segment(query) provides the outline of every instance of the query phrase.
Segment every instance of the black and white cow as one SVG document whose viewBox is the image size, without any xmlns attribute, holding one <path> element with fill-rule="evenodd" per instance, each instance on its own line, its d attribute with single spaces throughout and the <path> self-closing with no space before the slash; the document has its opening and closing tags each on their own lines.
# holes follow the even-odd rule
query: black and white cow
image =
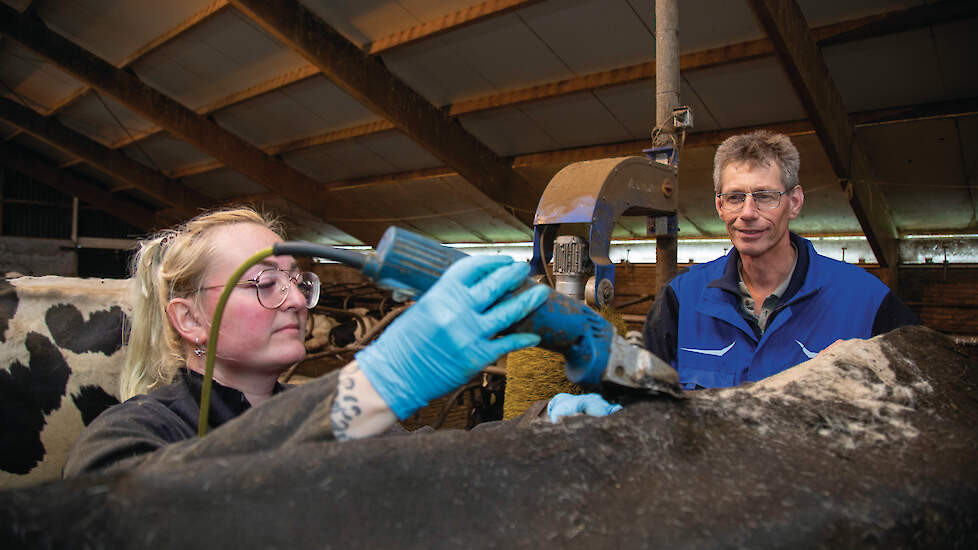
<svg viewBox="0 0 978 550">
<path fill-rule="evenodd" d="M 736 388 L 690 392 L 685 398 L 633 403 L 611 416 L 572 418 L 555 425 L 530 418 L 475 432 L 451 431 L 335 443 L 326 434 L 331 376 L 289 391 L 289 399 L 272 399 L 200 440 L 176 445 L 131 470 L 98 474 L 0 493 L 0 547 L 62 548 L 67 547 L 210 548 L 218 547 L 373 548 L 471 547 L 493 548 L 976 548 L 978 537 L 978 367 L 946 338 L 924 327 L 906 327 L 874 339 L 837 342 L 814 359 L 764 381 Z"/>
<path fill-rule="evenodd" d="M 128 309 L 126 280 L 86 279 L 47 276 L 0 279 L 0 487 L 13 487 L 58 478 L 67 452 L 82 428 L 93 420 L 102 410 L 118 402 L 118 380 L 123 361 L 122 338 L 123 317 Z"/>
<path fill-rule="evenodd" d="M 379 311 L 361 307 L 345 309 L 316 308 L 309 317 L 306 350 L 312 352 L 319 351 L 326 347 L 337 349 L 346 348 L 356 343 L 380 321 L 382 315 Z"/>
</svg>

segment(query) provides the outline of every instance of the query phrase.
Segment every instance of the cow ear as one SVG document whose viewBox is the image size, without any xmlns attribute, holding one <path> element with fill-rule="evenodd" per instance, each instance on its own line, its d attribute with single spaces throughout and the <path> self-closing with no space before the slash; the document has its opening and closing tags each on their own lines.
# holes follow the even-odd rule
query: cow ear
<svg viewBox="0 0 978 550">
<path fill-rule="evenodd" d="M 166 310 L 170 323 L 181 336 L 189 342 L 206 341 L 208 332 L 208 327 L 200 321 L 200 313 L 196 305 L 192 300 L 185 298 L 173 298 L 168 304 Z"/>
</svg>

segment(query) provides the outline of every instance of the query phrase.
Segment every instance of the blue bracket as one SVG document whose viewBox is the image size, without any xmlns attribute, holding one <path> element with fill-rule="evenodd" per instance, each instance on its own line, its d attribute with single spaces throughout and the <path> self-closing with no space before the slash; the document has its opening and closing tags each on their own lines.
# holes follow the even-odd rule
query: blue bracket
<svg viewBox="0 0 978 550">
<path fill-rule="evenodd" d="M 675 167 L 678 167 L 678 150 L 671 146 L 662 146 L 643 149 L 643 153 L 645 153 L 648 158 L 655 162 Z"/>
</svg>

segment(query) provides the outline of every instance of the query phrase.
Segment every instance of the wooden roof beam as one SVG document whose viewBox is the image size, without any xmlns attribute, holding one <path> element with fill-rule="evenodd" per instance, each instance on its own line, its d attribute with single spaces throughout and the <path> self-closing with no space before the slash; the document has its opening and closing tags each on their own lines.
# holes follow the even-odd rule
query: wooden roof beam
<svg viewBox="0 0 978 550">
<path fill-rule="evenodd" d="M 458 176 L 457 172 L 445 166 L 427 168 L 392 174 L 359 178 L 330 182 L 326 187 L 331 191 L 344 191 L 378 186 L 421 181 L 443 177 Z"/>
<path fill-rule="evenodd" d="M 819 29 L 813 29 L 813 34 L 821 47 L 844 43 L 918 29 L 923 27 L 967 19 L 978 16 L 978 4 L 972 0 L 940 0 L 904 9 L 892 11 L 826 26 L 833 29 L 830 34 L 822 35 Z"/>
<path fill-rule="evenodd" d="M 881 191 L 876 183 L 869 160 L 860 146 L 838 90 L 833 81 L 820 51 L 799 7 L 794 0 L 750 0 L 751 6 L 775 47 L 778 56 L 804 107 L 834 171 L 849 195 L 850 203 L 868 241 L 882 267 L 895 267 L 899 264 L 896 227 Z M 894 276 L 889 283 L 895 283 Z"/>
<path fill-rule="evenodd" d="M 156 212 L 137 203 L 118 196 L 83 177 L 61 169 L 24 148 L 13 144 L 0 145 L 0 162 L 11 168 L 51 187 L 73 196 L 131 225 L 146 231 L 155 228 Z"/>
<path fill-rule="evenodd" d="M 365 214 L 355 204 L 334 198 L 327 201 L 321 184 L 277 159 L 269 156 L 255 146 L 147 85 L 127 71 L 118 69 L 50 30 L 40 21 L 30 16 L 20 14 L 5 5 L 0 5 L 0 33 L 6 35 L 46 58 L 66 72 L 111 96 L 132 110 L 230 167 L 279 193 L 288 201 L 301 206 L 329 223 L 330 218 L 350 218 Z M 345 221 L 333 225 L 367 243 L 376 243 L 383 233 L 374 225 Z"/>
<path fill-rule="evenodd" d="M 204 21 L 215 15 L 228 6 L 227 0 L 216 0 L 202 8 L 189 17 L 148 42 L 115 65 L 119 68 L 124 68 L 146 55 L 195 27 Z"/>
<path fill-rule="evenodd" d="M 54 117 L 43 117 L 30 109 L 5 98 L 0 98 L 0 118 L 50 145 L 79 158 L 101 170 L 131 185 L 165 204 L 172 206 L 189 218 L 213 201 L 176 181 L 171 180 L 130 158 L 120 151 L 110 149 L 62 125 Z"/>
<path fill-rule="evenodd" d="M 19 128 L 14 128 L 14 130 L 11 134 L 0 139 L 0 143 L 6 143 L 13 140 L 18 136 L 24 132 Z"/>
<path fill-rule="evenodd" d="M 451 13 L 441 16 L 412 27 L 381 38 L 365 46 L 364 50 L 371 55 L 377 55 L 452 31 L 538 3 L 543 0 L 488 0 Z"/>
<path fill-rule="evenodd" d="M 429 102 L 391 73 L 380 60 L 365 53 L 317 16 L 294 0 L 231 0 L 232 4 L 284 43 L 316 65 L 331 80 L 364 105 L 380 115 L 412 139 L 455 170 L 471 184 L 490 198 L 515 212 L 515 216 L 528 227 L 532 227 L 532 216 L 538 197 L 530 185 L 504 161 L 441 110 Z"/>
</svg>

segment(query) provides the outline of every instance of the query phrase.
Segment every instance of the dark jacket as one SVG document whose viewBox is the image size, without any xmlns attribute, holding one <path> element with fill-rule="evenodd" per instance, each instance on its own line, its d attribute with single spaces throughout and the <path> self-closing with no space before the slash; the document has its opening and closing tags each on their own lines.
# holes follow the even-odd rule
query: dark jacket
<svg viewBox="0 0 978 550">
<path fill-rule="evenodd" d="M 868 338 L 907 324 L 919 324 L 917 317 L 879 280 L 861 268 L 818 255 L 809 240 L 790 234 L 798 252 L 798 259 L 787 289 L 763 333 L 739 312 L 738 267 L 739 254 L 736 249 L 716 260 L 692 267 L 665 287 L 650 311 L 643 330 L 647 349 L 675 366 L 685 389 L 732 386 L 765 378 L 807 360 L 838 339 Z"/>
<path fill-rule="evenodd" d="M 202 374 L 182 368 L 173 382 L 143 395 L 136 396 L 103 412 L 82 433 L 69 453 L 63 472 L 65 477 L 84 472 L 103 469 L 117 463 L 151 453 L 167 445 L 197 437 L 202 380 Z M 241 391 L 213 382 L 208 417 L 209 432 L 244 413 L 252 407 Z M 289 387 L 277 383 L 272 393 L 277 394 Z"/>
</svg>

